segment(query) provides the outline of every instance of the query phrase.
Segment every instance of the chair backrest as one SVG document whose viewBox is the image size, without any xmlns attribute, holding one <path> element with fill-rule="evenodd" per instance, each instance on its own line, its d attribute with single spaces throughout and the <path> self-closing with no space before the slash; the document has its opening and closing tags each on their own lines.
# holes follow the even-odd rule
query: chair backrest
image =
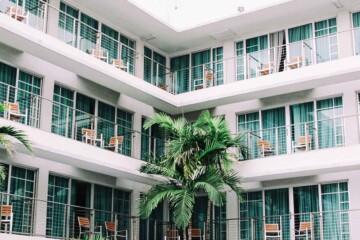
<svg viewBox="0 0 360 240">
<path fill-rule="evenodd" d="M 178 234 L 178 230 L 167 230 L 165 236 L 166 234 L 166 237 L 171 239 L 171 238 L 175 239 L 179 236 Z"/>
<path fill-rule="evenodd" d="M 194 237 L 201 237 L 201 229 L 191 229 L 191 236 Z"/>
<path fill-rule="evenodd" d="M 95 137 L 95 130 L 91 129 L 82 128 L 82 135 L 85 135 L 89 137 Z"/>
<path fill-rule="evenodd" d="M 106 221 L 105 223 L 105 227 L 107 231 L 110 231 L 115 232 L 116 228 L 116 226 L 115 222 L 110 222 Z"/>
<path fill-rule="evenodd" d="M 91 51 L 91 55 L 98 57 L 103 57 L 103 51 L 100 49 L 92 49 Z"/>
<path fill-rule="evenodd" d="M 279 232 L 279 225 L 277 224 L 265 224 L 265 233 L 275 233 Z"/>
<path fill-rule="evenodd" d="M 260 148 L 269 149 L 270 148 L 270 144 L 269 141 L 261 140 L 258 141 L 258 145 Z"/>
<path fill-rule="evenodd" d="M 6 106 L 7 107 L 9 112 L 16 113 L 20 113 L 19 103 L 18 105 L 18 103 L 4 102 L 4 106 Z"/>
<path fill-rule="evenodd" d="M 113 59 L 112 62 L 112 64 L 118 67 L 124 67 L 123 60 L 121 59 Z"/>
<path fill-rule="evenodd" d="M 312 140 L 312 136 L 311 135 L 308 135 L 304 136 L 299 136 L 298 143 L 300 145 L 310 144 Z"/>
<path fill-rule="evenodd" d="M 297 63 L 301 63 L 302 61 L 302 56 L 293 56 L 292 58 L 291 56 L 290 63 L 292 64 Z"/>
<path fill-rule="evenodd" d="M 85 217 L 78 217 L 78 222 L 80 227 L 90 228 L 90 223 L 89 218 Z"/>
<path fill-rule="evenodd" d="M 312 228 L 312 223 L 310 222 L 300 222 L 299 231 L 304 231 L 313 229 Z"/>
<path fill-rule="evenodd" d="M 110 140 L 109 144 L 111 145 L 115 145 L 116 143 L 116 139 L 118 143 L 118 144 L 122 144 L 123 142 L 123 136 L 118 136 L 116 137 L 111 137 Z"/>
<path fill-rule="evenodd" d="M 0 207 L 1 209 L 1 216 L 4 217 L 10 217 L 12 213 L 12 205 L 3 205 Z"/>
<path fill-rule="evenodd" d="M 23 9 L 19 7 L 8 7 L 8 12 L 10 12 L 12 14 L 22 15 L 23 13 Z"/>
</svg>

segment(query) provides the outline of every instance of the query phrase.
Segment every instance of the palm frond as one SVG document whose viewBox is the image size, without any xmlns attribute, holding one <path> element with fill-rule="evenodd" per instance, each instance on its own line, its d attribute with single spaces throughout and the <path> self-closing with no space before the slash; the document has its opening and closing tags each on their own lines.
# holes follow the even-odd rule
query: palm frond
<svg viewBox="0 0 360 240">
<path fill-rule="evenodd" d="M 180 191 L 176 194 L 172 195 L 170 201 L 172 209 L 173 207 L 174 213 L 174 221 L 177 227 L 182 228 L 184 228 L 183 229 L 187 227 L 191 218 L 196 196 L 194 191 L 191 189 L 182 189 L 184 190 Z"/>
<path fill-rule="evenodd" d="M 22 130 L 18 130 L 11 126 L 1 126 L 0 129 L 0 137 L 1 135 L 0 140 L 3 140 L 0 143 L 1 144 L 3 145 L 4 143 L 7 144 L 4 136 L 9 136 L 14 138 L 21 142 L 30 153 L 33 153 L 32 143 L 28 140 L 26 135 Z M 7 146 L 9 146 L 8 144 Z"/>
</svg>

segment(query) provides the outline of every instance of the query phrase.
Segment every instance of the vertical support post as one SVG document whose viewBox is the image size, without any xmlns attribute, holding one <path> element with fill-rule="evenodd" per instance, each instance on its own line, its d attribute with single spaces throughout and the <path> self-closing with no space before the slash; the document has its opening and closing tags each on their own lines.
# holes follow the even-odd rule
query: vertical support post
<svg viewBox="0 0 360 240">
<path fill-rule="evenodd" d="M 278 136 L 279 138 L 278 133 L 279 128 L 277 126 L 275 129 L 275 139 L 276 151 L 276 155 L 280 154 L 279 153 L 279 143 Z"/>
</svg>

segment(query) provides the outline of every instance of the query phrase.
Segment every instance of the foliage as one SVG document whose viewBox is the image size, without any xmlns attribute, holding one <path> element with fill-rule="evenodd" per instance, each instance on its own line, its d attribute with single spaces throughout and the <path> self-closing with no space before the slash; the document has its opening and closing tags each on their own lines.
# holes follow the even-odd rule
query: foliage
<svg viewBox="0 0 360 240">
<path fill-rule="evenodd" d="M 15 129 L 14 127 L 10 126 L 1 126 L 0 129 L 0 144 L 6 151 L 8 155 L 8 156 L 12 157 L 16 149 L 15 148 L 14 144 L 11 140 L 11 138 L 14 138 L 21 142 L 30 153 L 33 153 L 32 143 L 28 140 L 26 135 L 23 131 Z M 0 181 L 5 179 L 6 175 L 5 171 L 4 166 L 0 166 Z M 0 104 L 0 111 L 5 111 L 6 109 L 5 105 Z"/>
<path fill-rule="evenodd" d="M 225 202 L 224 186 L 226 185 L 232 189 L 237 195 L 241 199 L 240 179 L 233 167 L 233 163 L 237 158 L 236 154 L 229 153 L 229 148 L 235 148 L 246 154 L 247 149 L 242 140 L 242 135 L 232 136 L 228 126 L 223 117 L 211 117 L 209 111 L 203 111 L 195 123 L 189 123 L 184 117 L 174 120 L 166 114 L 160 113 L 146 120 L 144 124 L 145 129 L 157 124 L 167 138 L 164 155 L 159 158 L 154 158 L 140 168 L 140 171 L 144 173 L 162 176 L 166 182 L 155 185 L 145 194 L 140 199 L 138 207 L 141 218 L 148 218 L 155 207 L 165 199 L 169 200 L 170 206 L 174 211 L 174 221 L 178 228 L 184 228 L 188 225 L 191 218 L 196 195 L 200 192 L 206 192 L 211 202 L 217 206 L 222 206 Z"/>
</svg>

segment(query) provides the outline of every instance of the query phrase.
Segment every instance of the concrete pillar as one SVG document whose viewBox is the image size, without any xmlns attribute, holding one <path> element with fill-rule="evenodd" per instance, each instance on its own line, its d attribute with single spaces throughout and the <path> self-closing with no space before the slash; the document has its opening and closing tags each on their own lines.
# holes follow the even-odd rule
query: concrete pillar
<svg viewBox="0 0 360 240">
<path fill-rule="evenodd" d="M 140 191 L 136 189 L 135 188 L 132 192 L 131 197 L 131 216 L 138 216 L 137 207 L 137 202 L 140 197 Z M 129 235 L 131 236 L 130 239 L 135 240 L 139 239 L 139 235 L 140 219 L 138 218 L 132 218 L 131 221 L 131 232 Z"/>
<path fill-rule="evenodd" d="M 52 109 L 53 105 L 52 102 L 54 90 L 55 81 L 53 77 L 52 76 L 48 76 L 43 79 L 42 88 L 42 98 L 39 98 L 41 109 L 40 114 L 40 129 L 41 129 L 47 132 L 51 132 L 52 118 L 51 119 L 52 113 Z"/>
<path fill-rule="evenodd" d="M 359 186 L 360 176 L 359 174 L 355 174 L 350 178 L 348 183 L 349 199 L 351 209 L 360 209 L 360 195 Z M 360 227 L 359 229 L 360 223 L 360 210 L 349 211 L 350 219 L 350 228 L 351 238 L 357 238 L 360 234 Z"/>
<path fill-rule="evenodd" d="M 230 240 L 237 240 L 239 235 L 239 200 L 236 195 L 235 192 L 231 191 L 226 193 L 227 201 L 226 214 L 226 218 L 232 220 L 228 220 L 226 224 L 227 224 L 227 239 Z"/>
<path fill-rule="evenodd" d="M 136 46 L 137 50 L 136 48 L 137 53 L 135 57 L 135 76 L 136 76 L 141 79 L 144 79 L 144 43 L 140 41 L 137 41 Z"/>
<path fill-rule="evenodd" d="M 35 210 L 36 208 L 35 215 L 34 234 L 36 235 L 45 236 L 46 234 L 46 230 L 47 208 L 47 199 L 49 175 L 49 170 L 46 168 L 41 168 L 38 172 L 38 176 L 37 199 L 40 199 L 35 202 Z"/>
<path fill-rule="evenodd" d="M 133 130 L 135 131 L 133 139 L 133 153 L 132 157 L 139 159 L 141 158 L 141 141 L 142 123 L 142 116 L 140 113 L 136 112 L 133 117 Z"/>
<path fill-rule="evenodd" d="M 351 16 L 350 12 L 347 10 L 343 10 L 338 12 L 337 21 L 338 39 L 337 38 L 338 43 L 339 59 L 351 56 L 353 56 L 353 42 L 352 31 L 349 30 L 352 29 Z"/>
<path fill-rule="evenodd" d="M 357 97 L 357 93 L 352 90 L 344 92 L 343 97 L 343 116 L 348 116 L 343 119 L 344 130 L 345 140 L 345 145 L 351 145 L 358 144 L 359 142 L 359 125 L 357 113 L 358 106 Z"/>
<path fill-rule="evenodd" d="M 224 83 L 228 83 L 236 81 L 236 75 L 235 71 L 236 67 L 236 59 L 234 58 L 235 52 L 235 45 L 233 41 L 228 41 L 224 43 L 223 48 L 223 58 L 225 59 L 224 64 L 224 77 L 225 75 Z"/>
<path fill-rule="evenodd" d="M 52 36 L 56 38 L 58 38 L 58 26 L 59 16 L 60 0 L 49 0 L 48 8 L 47 11 L 48 11 L 47 18 L 47 33 Z"/>
</svg>

